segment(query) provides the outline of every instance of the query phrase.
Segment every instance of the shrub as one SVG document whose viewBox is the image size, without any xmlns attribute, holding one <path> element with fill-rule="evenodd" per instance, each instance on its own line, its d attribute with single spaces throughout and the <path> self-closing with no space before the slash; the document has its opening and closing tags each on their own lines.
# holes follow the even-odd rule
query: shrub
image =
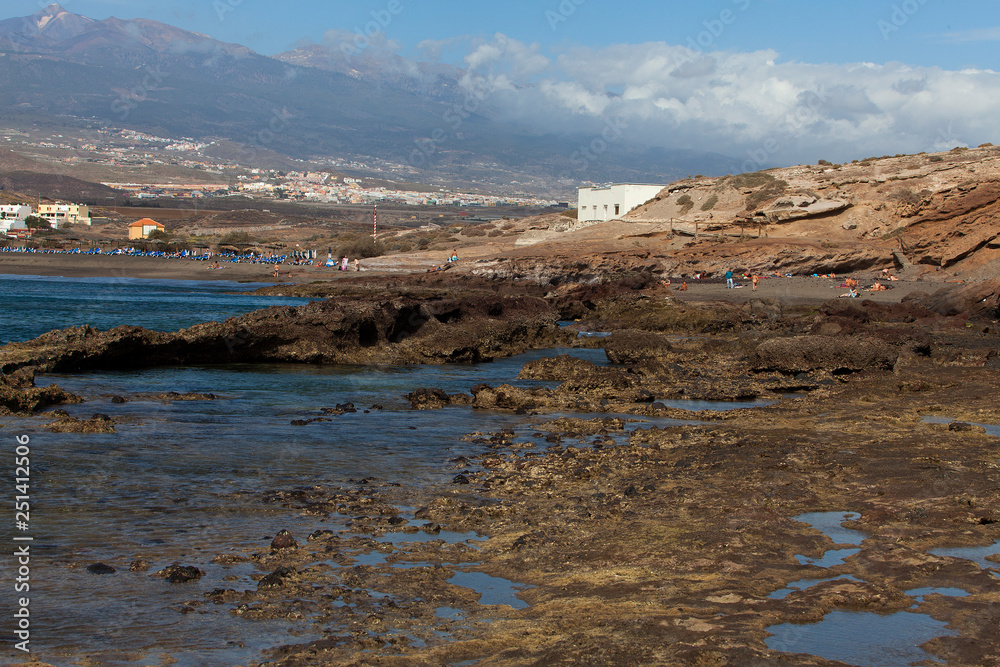
<svg viewBox="0 0 1000 667">
<path fill-rule="evenodd" d="M 832 164 L 830 161 L 823 159 L 818 160 L 818 165 L 823 166 L 832 166 L 833 162 Z"/>
<path fill-rule="evenodd" d="M 34 215 L 29 215 L 24 220 L 25 224 L 28 229 L 49 229 L 52 227 L 47 219 Z"/>
<path fill-rule="evenodd" d="M 943 157 L 939 155 L 933 155 L 928 158 L 929 163 L 930 162 L 941 162 L 943 161 Z"/>
<path fill-rule="evenodd" d="M 915 205 L 920 203 L 922 197 L 910 190 L 905 188 L 901 188 L 889 196 L 890 200 L 898 202 L 902 204 Z"/>
<path fill-rule="evenodd" d="M 689 194 L 684 194 L 679 198 L 677 203 L 681 206 L 680 214 L 683 215 L 690 211 L 694 207 L 694 202 Z"/>
<path fill-rule="evenodd" d="M 702 204 L 701 209 L 703 211 L 707 211 L 711 210 L 715 207 L 718 202 L 718 196 L 713 194 Z"/>
<path fill-rule="evenodd" d="M 788 185 L 786 181 L 771 178 L 773 179 L 763 188 L 754 192 L 747 196 L 746 205 L 746 210 L 750 211 L 754 210 L 767 201 L 779 197 L 785 193 Z"/>
<path fill-rule="evenodd" d="M 251 244 L 257 242 L 257 239 L 247 232 L 243 231 L 236 231 L 225 234 L 219 241 L 219 245 L 234 245 Z"/>
<path fill-rule="evenodd" d="M 501 236 L 505 235 L 503 231 L 498 229 L 494 229 L 488 233 L 488 237 L 492 238 Z"/>
<path fill-rule="evenodd" d="M 770 184 L 778 180 L 773 176 L 765 172 L 760 171 L 735 175 L 730 178 L 729 183 L 735 189 L 762 187 Z"/>
<path fill-rule="evenodd" d="M 385 254 L 385 248 L 382 242 L 377 242 L 368 236 L 354 238 L 341 243 L 337 249 L 337 256 L 342 257 L 357 258 L 361 259 L 380 256 Z"/>
<path fill-rule="evenodd" d="M 561 212 L 560 215 L 568 218 L 577 219 L 579 215 L 578 209 L 568 209 Z"/>
<path fill-rule="evenodd" d="M 461 235 L 468 237 L 480 237 L 486 235 L 486 231 L 477 227 L 468 227 L 461 232 Z"/>
</svg>

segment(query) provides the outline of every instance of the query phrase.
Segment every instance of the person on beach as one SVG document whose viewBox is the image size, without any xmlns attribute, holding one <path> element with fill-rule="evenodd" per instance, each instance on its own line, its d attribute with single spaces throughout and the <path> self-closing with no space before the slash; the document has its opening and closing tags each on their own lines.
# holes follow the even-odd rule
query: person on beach
<svg viewBox="0 0 1000 667">
<path fill-rule="evenodd" d="M 354 268 L 356 272 L 360 271 L 360 266 L 358 257 L 353 260 L 354 264 Z"/>
<path fill-rule="evenodd" d="M 681 286 L 678 289 L 678 291 L 687 291 L 688 287 L 686 281 L 683 281 Z"/>
<path fill-rule="evenodd" d="M 273 275 L 275 279 L 279 277 L 279 268 L 277 264 L 275 264 Z"/>
<path fill-rule="evenodd" d="M 345 254 L 342 258 L 340 270 L 343 271 L 347 271 L 348 269 L 348 258 Z"/>
<path fill-rule="evenodd" d="M 752 285 L 752 291 L 757 291 L 758 282 L 759 280 L 759 276 L 755 274 L 753 274 L 751 279 Z"/>
<path fill-rule="evenodd" d="M 726 283 L 726 287 L 731 289 L 734 288 L 733 273 L 731 269 L 726 271 L 725 276 Z"/>
</svg>

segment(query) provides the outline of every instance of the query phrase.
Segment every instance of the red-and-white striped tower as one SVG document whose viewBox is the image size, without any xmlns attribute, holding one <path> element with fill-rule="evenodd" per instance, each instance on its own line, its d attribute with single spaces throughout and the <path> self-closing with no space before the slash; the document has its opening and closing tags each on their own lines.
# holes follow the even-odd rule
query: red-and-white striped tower
<svg viewBox="0 0 1000 667">
<path fill-rule="evenodd" d="M 377 243 L 377 204 L 374 204 L 373 213 L 373 240 Z"/>
</svg>

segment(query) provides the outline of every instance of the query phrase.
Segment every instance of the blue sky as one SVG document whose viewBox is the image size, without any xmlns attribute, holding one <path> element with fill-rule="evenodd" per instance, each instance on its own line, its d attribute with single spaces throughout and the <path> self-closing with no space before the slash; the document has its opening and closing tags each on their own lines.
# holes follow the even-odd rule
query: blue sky
<svg viewBox="0 0 1000 667">
<path fill-rule="evenodd" d="M 542 133 L 575 132 L 597 138 L 610 135 L 637 144 L 717 152 L 743 160 L 744 170 L 824 159 L 839 162 L 888 154 L 941 151 L 989 142 L 1000 144 L 1000 4 L 992 0 L 850 0 L 811 2 L 800 0 L 704 0 L 700 2 L 577 0 L 478 2 L 474 0 L 304 0 L 288 3 L 247 0 L 62 0 L 63 9 L 98 19 L 110 17 L 154 19 L 272 55 L 309 43 L 323 44 L 334 57 L 368 61 L 359 72 L 378 67 L 418 79 L 428 76 L 412 60 L 439 60 L 463 67 L 467 108 Z M 47 0 L 4 0 L 4 18 L 29 15 L 44 7 Z M 351 48 L 367 28 L 375 36 L 359 50 Z"/>
<path fill-rule="evenodd" d="M 808 2 L 801 0 L 720 0 L 677 2 L 658 0 L 507 0 L 503 2 L 478 2 L 474 0 L 398 0 L 400 10 L 385 27 L 385 35 L 401 45 L 403 54 L 417 56 L 416 46 L 427 39 L 488 38 L 498 32 L 527 44 L 537 43 L 545 54 L 576 43 L 593 47 L 651 42 L 685 45 L 699 38 L 713 50 L 746 52 L 773 48 L 781 60 L 812 63 L 891 62 L 956 69 L 967 68 L 995 69 L 1000 38 L 1000 4 L 987 0 L 851 0 Z M 320 42 L 328 29 L 362 30 L 376 12 L 385 16 L 392 0 L 302 0 L 286 3 L 243 0 L 63 0 L 64 9 L 94 18 L 150 18 L 248 46 L 268 56 L 287 50 L 304 41 Z M 32 14 L 46 4 L 46 0 L 4 0 L 3 18 Z M 444 54 L 457 62 L 462 54 L 460 46 Z"/>
</svg>

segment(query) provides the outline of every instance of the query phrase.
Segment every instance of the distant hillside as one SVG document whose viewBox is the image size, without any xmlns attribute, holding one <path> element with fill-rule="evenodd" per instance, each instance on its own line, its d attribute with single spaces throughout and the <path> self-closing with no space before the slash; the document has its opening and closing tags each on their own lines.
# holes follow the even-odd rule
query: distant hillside
<svg viewBox="0 0 1000 667">
<path fill-rule="evenodd" d="M 115 197 L 121 199 L 121 193 L 101 184 L 88 182 L 59 174 L 44 174 L 27 171 L 0 172 L 0 191 L 21 193 L 33 199 L 38 197 L 97 205 L 106 205 L 111 203 Z"/>
<path fill-rule="evenodd" d="M 6 149 L 0 149 L 0 173 L 14 171 L 28 171 L 43 172 L 47 170 L 38 162 Z"/>
<path fill-rule="evenodd" d="M 419 64 L 417 74 L 360 61 L 342 62 L 318 46 L 269 58 L 238 45 L 229 44 L 153 21 L 108 19 L 96 21 L 52 5 L 31 16 L 0 22 L 0 113 L 55 123 L 95 123 L 171 136 L 229 140 L 236 148 L 225 151 L 243 164 L 273 166 L 283 155 L 301 159 L 335 156 L 392 163 L 399 180 L 436 181 L 469 188 L 505 184 L 522 191 L 567 193 L 580 180 L 666 182 L 691 173 L 719 174 L 739 171 L 739 162 L 725 156 L 618 143 L 595 160 L 580 160 L 579 151 L 593 142 L 593 135 L 539 135 L 487 115 L 486 108 L 463 119 L 458 131 L 446 119 L 464 99 L 457 84 L 459 70 Z"/>
</svg>

